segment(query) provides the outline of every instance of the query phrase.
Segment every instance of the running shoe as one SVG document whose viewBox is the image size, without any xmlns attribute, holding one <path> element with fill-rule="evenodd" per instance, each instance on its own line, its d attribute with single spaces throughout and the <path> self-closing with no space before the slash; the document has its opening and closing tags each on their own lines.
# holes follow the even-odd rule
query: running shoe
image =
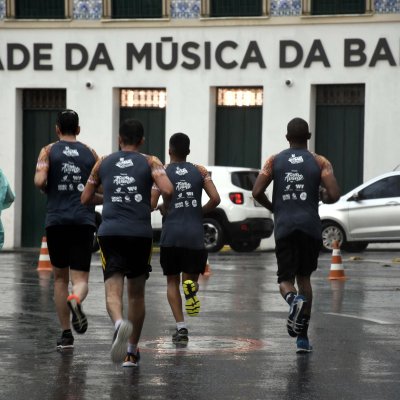
<svg viewBox="0 0 400 400">
<path fill-rule="evenodd" d="M 183 282 L 183 288 L 186 300 L 185 308 L 188 315 L 191 316 L 196 316 L 199 314 L 200 310 L 200 302 L 196 295 L 197 294 L 197 290 L 196 283 L 191 280 L 187 280 Z"/>
<path fill-rule="evenodd" d="M 123 363 L 122 366 L 125 367 L 137 367 L 139 363 L 141 357 L 140 356 L 140 352 L 138 348 L 136 354 L 130 353 L 129 352 L 127 353 Z"/>
<path fill-rule="evenodd" d="M 189 339 L 188 336 L 188 330 L 185 328 L 181 328 L 180 330 L 176 329 L 176 331 L 172 336 L 172 342 L 175 343 L 187 343 Z"/>
<path fill-rule="evenodd" d="M 304 324 L 302 323 L 303 313 L 303 308 L 306 301 L 305 297 L 301 295 L 297 295 L 290 306 L 289 314 L 287 321 L 287 328 L 289 336 L 295 337 L 301 333 L 304 328 Z"/>
<path fill-rule="evenodd" d="M 111 358 L 113 362 L 118 363 L 123 361 L 126 354 L 127 347 L 127 343 L 130 336 L 133 328 L 131 322 L 123 320 L 119 326 L 116 330 L 114 334 L 111 350 Z"/>
<path fill-rule="evenodd" d="M 297 348 L 296 353 L 308 353 L 312 352 L 312 347 L 309 342 L 309 339 L 304 337 L 300 337 L 300 335 L 297 339 Z"/>
<path fill-rule="evenodd" d="M 67 297 L 67 303 L 71 311 L 72 315 L 72 325 L 74 329 L 77 333 L 81 334 L 85 333 L 88 327 L 88 323 L 87 318 L 82 309 L 78 296 L 73 294 Z"/>
<path fill-rule="evenodd" d="M 60 351 L 74 348 L 74 338 L 72 334 L 70 335 L 65 335 L 63 333 L 59 339 L 57 339 L 57 350 Z"/>
</svg>

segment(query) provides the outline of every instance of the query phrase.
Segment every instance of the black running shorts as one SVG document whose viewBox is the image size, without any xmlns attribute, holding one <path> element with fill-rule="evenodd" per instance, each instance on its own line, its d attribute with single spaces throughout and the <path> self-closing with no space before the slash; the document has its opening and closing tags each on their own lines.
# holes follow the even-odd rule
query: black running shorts
<svg viewBox="0 0 400 400">
<path fill-rule="evenodd" d="M 160 262 L 164 275 L 177 275 L 183 272 L 190 274 L 200 274 L 204 273 L 207 261 L 208 254 L 206 249 L 191 249 L 175 247 L 160 247 Z"/>
<path fill-rule="evenodd" d="M 74 270 L 89 272 L 92 254 L 95 227 L 90 225 L 55 225 L 46 228 L 47 244 L 52 265 L 58 268 L 65 268 L 69 267 Z"/>
<path fill-rule="evenodd" d="M 276 240 L 276 246 L 275 250 L 278 266 L 278 283 L 285 281 L 293 281 L 296 275 L 305 276 L 310 276 L 317 268 L 319 255 L 322 245 L 322 240 L 316 239 L 301 231 L 296 230 L 291 234 L 284 238 Z"/>
<path fill-rule="evenodd" d="M 103 269 L 104 281 L 116 273 L 124 274 L 129 280 L 145 274 L 147 279 L 152 269 L 150 264 L 152 251 L 152 238 L 125 236 L 98 236 Z"/>
</svg>

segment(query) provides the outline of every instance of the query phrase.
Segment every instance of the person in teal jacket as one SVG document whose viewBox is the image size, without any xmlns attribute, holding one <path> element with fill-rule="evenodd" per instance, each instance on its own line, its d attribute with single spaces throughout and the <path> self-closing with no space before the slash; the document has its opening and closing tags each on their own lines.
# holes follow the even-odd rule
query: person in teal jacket
<svg viewBox="0 0 400 400">
<path fill-rule="evenodd" d="M 15 198 L 15 196 L 9 184 L 7 179 L 0 168 L 0 251 L 3 247 L 4 243 L 4 229 L 3 225 L 1 221 L 1 212 L 5 209 L 11 206 Z"/>
</svg>

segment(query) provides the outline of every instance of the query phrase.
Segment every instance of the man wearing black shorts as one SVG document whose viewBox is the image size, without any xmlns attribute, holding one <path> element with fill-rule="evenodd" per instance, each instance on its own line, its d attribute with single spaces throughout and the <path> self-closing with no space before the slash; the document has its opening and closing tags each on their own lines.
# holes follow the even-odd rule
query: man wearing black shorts
<svg viewBox="0 0 400 400">
<path fill-rule="evenodd" d="M 156 182 L 167 204 L 172 195 L 173 188 L 158 157 L 138 153 L 144 139 L 143 125 L 138 120 L 128 119 L 121 124 L 119 132 L 119 144 L 121 150 L 99 160 L 92 171 L 81 198 L 83 204 L 90 204 L 97 189 L 101 184 L 103 188 L 103 218 L 98 233 L 102 261 L 106 295 L 106 307 L 115 329 L 111 352 L 111 357 L 114 362 L 122 362 L 124 367 L 136 367 L 140 359 L 138 345 L 145 316 L 145 283 L 151 270 L 150 262 L 152 247 L 152 234 L 150 201 L 152 184 Z M 123 290 L 125 277 L 127 278 L 128 302 L 127 320 L 123 320 Z"/>
<path fill-rule="evenodd" d="M 181 273 L 186 303 L 185 307 L 188 315 L 193 316 L 198 315 L 200 308 L 200 302 L 197 296 L 199 274 L 204 273 L 207 260 L 207 252 L 204 246 L 203 214 L 212 211 L 220 202 L 220 197 L 208 172 L 203 166 L 193 164 L 185 160 L 190 151 L 190 138 L 183 133 L 176 133 L 170 137 L 169 146 L 170 164 L 166 166 L 166 172 L 175 189 L 173 197 L 169 207 L 164 204 L 158 208 L 164 216 L 160 244 L 160 262 L 164 273 L 167 277 L 167 296 L 176 324 L 176 330 L 172 337 L 174 343 L 188 342 L 188 330 L 183 316 L 181 295 L 180 291 Z M 152 207 L 156 209 L 160 192 L 157 187 L 153 185 L 152 200 Z M 202 196 L 203 188 L 209 197 L 208 202 L 202 207 Z"/>
<path fill-rule="evenodd" d="M 60 141 L 48 145 L 41 149 L 38 160 L 34 180 L 36 186 L 47 194 L 46 235 L 51 263 L 54 267 L 54 295 L 56 308 L 62 331 L 62 336 L 57 341 L 57 349 L 73 348 L 74 338 L 70 329 L 70 310 L 72 314 L 72 324 L 76 332 L 82 334 L 86 332 L 88 326 L 87 319 L 82 309 L 82 304 L 88 293 L 88 282 L 91 259 L 93 239 L 95 228 L 95 217 L 94 206 L 85 206 L 81 204 L 80 197 L 92 169 L 98 157 L 94 150 L 75 139 L 80 132 L 78 113 L 72 110 L 64 110 L 58 114 L 56 125 L 56 132 Z M 68 289 L 70 278 L 72 282 L 72 292 L 69 296 Z"/>
<path fill-rule="evenodd" d="M 319 199 L 326 203 L 334 203 L 340 198 L 340 191 L 330 162 L 324 157 L 308 151 L 307 143 L 311 136 L 307 122 L 300 118 L 295 118 L 288 123 L 286 137 L 290 144 L 290 148 L 268 158 L 263 167 L 253 187 L 253 196 L 262 205 L 274 213 L 275 225 L 274 231 L 276 244 L 275 250 L 278 266 L 278 282 L 280 286 L 280 292 L 290 307 L 287 323 L 287 329 L 290 336 L 297 337 L 297 352 L 302 354 L 313 351 L 308 338 L 308 327 L 311 314 L 312 298 L 311 273 L 317 269 L 318 256 L 322 245 L 321 234 L 321 223 L 318 212 Z M 274 181 L 272 204 L 265 194 L 266 188 Z M 294 285 L 297 281 L 298 291 Z"/>
</svg>

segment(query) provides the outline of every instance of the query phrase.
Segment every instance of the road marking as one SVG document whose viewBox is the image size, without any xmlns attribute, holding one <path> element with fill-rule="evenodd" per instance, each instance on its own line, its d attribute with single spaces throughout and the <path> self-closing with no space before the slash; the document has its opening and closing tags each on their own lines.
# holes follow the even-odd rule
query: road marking
<svg viewBox="0 0 400 400">
<path fill-rule="evenodd" d="M 199 354 L 221 352 L 246 352 L 259 350 L 270 344 L 263 341 L 255 339 L 203 336 L 194 337 L 190 336 L 188 344 L 176 344 L 172 343 L 171 338 L 164 337 L 153 340 L 140 340 L 140 349 L 146 351 L 155 351 L 159 353 L 170 354 L 174 354 L 178 353 L 183 354 Z"/>
<path fill-rule="evenodd" d="M 348 314 L 332 313 L 326 313 L 324 314 L 338 316 L 348 318 L 358 319 L 383 325 L 390 325 L 394 323 L 386 321 L 376 319 L 361 317 L 353 315 Z"/>
</svg>

